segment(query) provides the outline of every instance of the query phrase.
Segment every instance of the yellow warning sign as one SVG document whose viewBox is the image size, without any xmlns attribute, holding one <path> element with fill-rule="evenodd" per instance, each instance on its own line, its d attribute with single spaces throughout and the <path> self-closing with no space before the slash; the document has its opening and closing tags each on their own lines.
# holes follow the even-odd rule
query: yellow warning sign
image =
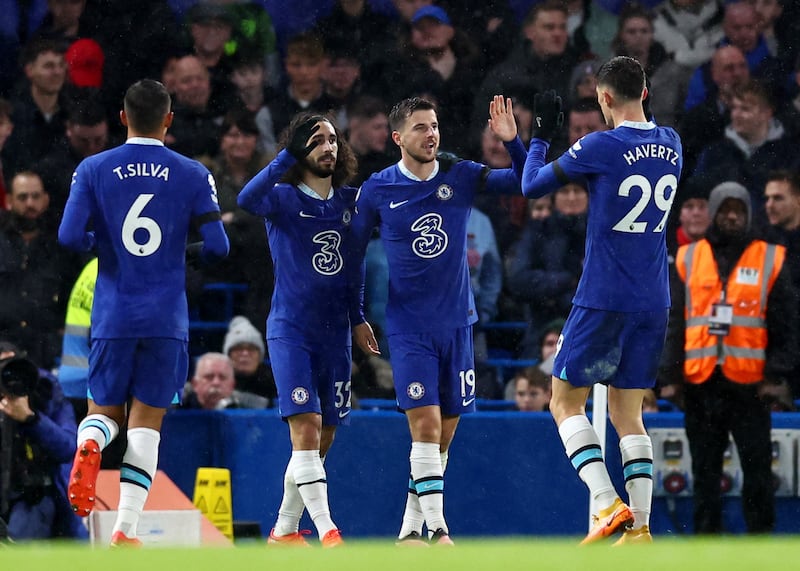
<svg viewBox="0 0 800 571">
<path fill-rule="evenodd" d="M 230 470 L 223 468 L 214 468 L 200 467 L 197 471 L 193 500 L 195 507 L 218 529 L 227 537 L 233 541 L 233 521 Z"/>
</svg>

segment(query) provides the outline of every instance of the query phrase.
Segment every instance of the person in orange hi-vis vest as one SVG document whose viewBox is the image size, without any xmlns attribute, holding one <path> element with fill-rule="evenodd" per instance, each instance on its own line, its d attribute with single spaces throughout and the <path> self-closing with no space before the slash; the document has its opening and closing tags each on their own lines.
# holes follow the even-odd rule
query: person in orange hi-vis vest
<svg viewBox="0 0 800 571">
<path fill-rule="evenodd" d="M 709 198 L 709 212 L 712 222 L 705 238 L 679 247 L 671 279 L 672 308 L 659 377 L 660 385 L 683 384 L 686 432 L 690 447 L 694 485 L 694 533 L 710 534 L 723 532 L 721 483 L 724 454 L 732 434 L 740 457 L 743 475 L 742 500 L 745 524 L 749 533 L 768 533 L 774 529 L 775 517 L 771 447 L 771 408 L 761 397 L 762 387 L 771 383 L 782 382 L 795 366 L 797 300 L 795 287 L 784 264 L 786 248 L 754 238 L 750 228 L 752 216 L 750 197 L 746 188 L 737 182 L 726 182 L 714 187 Z"/>
</svg>

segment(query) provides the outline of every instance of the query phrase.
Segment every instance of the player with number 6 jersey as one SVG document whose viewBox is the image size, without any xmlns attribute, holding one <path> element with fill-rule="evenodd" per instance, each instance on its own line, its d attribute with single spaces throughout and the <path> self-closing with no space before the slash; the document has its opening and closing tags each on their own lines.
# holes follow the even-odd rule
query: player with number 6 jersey
<svg viewBox="0 0 800 571">
<path fill-rule="evenodd" d="M 610 130 L 586 135 L 553 162 L 544 164 L 549 142 L 563 120 L 560 99 L 553 90 L 534 96 L 535 125 L 522 180 L 523 193 L 530 198 L 540 197 L 573 180 L 585 183 L 590 191 L 584 266 L 572 308 L 558 342 L 553 371 L 551 410 L 566 452 L 581 479 L 586 483 L 597 510 L 594 524 L 583 542 L 592 542 L 622 530 L 622 543 L 651 541 L 649 522 L 652 497 L 652 444 L 642 421 L 642 403 L 645 390 L 654 386 L 665 338 L 670 300 L 665 229 L 682 170 L 682 145 L 674 129 L 659 126 L 645 118 L 644 103 L 649 97 L 644 70 L 636 59 L 619 55 L 603 64 L 597 74 L 597 99 Z M 608 384 L 609 415 L 618 433 L 630 506 L 624 504 L 611 483 L 603 458 L 599 438 L 585 414 L 585 402 L 594 383 Z"/>
<path fill-rule="evenodd" d="M 139 545 L 137 525 L 157 467 L 161 422 L 168 406 L 188 378 L 188 311 L 185 290 L 185 262 L 190 224 L 197 224 L 204 239 L 199 255 L 201 261 L 210 263 L 227 255 L 229 244 L 221 222 L 213 176 L 199 163 L 164 147 L 166 133 L 172 122 L 171 97 L 162 83 L 145 79 L 128 88 L 120 117 L 127 130 L 126 144 L 84 159 L 75 171 L 59 232 L 60 243 L 77 251 L 97 250 L 98 270 L 91 316 L 91 344 L 89 356 L 88 415 L 78 426 L 78 445 L 70 477 L 68 493 L 73 509 L 83 517 L 91 513 L 95 500 L 95 487 L 102 451 L 117 435 L 127 416 L 127 445 L 120 472 L 120 498 L 111 545 Z"/>
</svg>

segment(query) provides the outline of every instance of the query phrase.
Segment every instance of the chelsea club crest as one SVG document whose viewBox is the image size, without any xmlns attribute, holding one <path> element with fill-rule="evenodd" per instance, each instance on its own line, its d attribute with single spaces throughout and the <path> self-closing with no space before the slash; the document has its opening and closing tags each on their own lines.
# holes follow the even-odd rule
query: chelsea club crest
<svg viewBox="0 0 800 571">
<path fill-rule="evenodd" d="M 436 196 L 439 200 L 444 201 L 451 199 L 453 195 L 453 188 L 446 184 L 443 184 L 438 187 L 436 192 Z"/>
</svg>

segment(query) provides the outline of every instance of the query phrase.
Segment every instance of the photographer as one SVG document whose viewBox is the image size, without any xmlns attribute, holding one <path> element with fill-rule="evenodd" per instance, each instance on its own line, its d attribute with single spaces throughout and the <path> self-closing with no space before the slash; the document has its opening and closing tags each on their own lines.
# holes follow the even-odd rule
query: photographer
<svg viewBox="0 0 800 571">
<path fill-rule="evenodd" d="M 6 341 L 0 341 L 0 517 L 8 523 L 8 535 L 15 540 L 58 538 L 87 538 L 87 533 L 81 521 L 73 512 L 67 500 L 66 489 L 70 466 L 75 447 L 77 429 L 71 404 L 64 398 L 60 385 L 54 377 L 25 358 L 16 346 Z"/>
</svg>

